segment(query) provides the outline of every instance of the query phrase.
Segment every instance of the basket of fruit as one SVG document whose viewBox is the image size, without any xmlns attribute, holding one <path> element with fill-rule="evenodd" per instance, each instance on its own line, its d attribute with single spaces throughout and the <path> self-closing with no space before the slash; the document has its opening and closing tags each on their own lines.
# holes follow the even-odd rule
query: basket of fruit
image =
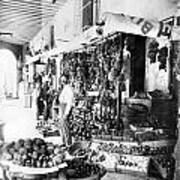
<svg viewBox="0 0 180 180">
<path fill-rule="evenodd" d="M 66 160 L 79 159 L 83 158 L 81 159 L 83 159 L 88 156 L 88 155 L 90 148 L 91 143 L 88 141 L 78 141 L 72 144 L 72 145 L 68 147 L 68 156 L 66 156 Z"/>
<path fill-rule="evenodd" d="M 29 139 L 25 140 L 21 139 L 16 142 L 12 142 L 8 144 L 4 145 L 1 159 L 0 164 L 4 167 L 8 167 L 9 172 L 25 177 L 30 177 L 28 176 L 34 177 L 56 173 L 61 169 L 64 169 L 67 165 L 64 161 L 64 154 L 65 148 L 62 147 L 58 145 L 54 145 L 53 143 L 48 143 L 43 140 L 44 139 L 37 138 L 33 138 L 35 139 Z"/>
<path fill-rule="evenodd" d="M 87 162 L 82 159 L 75 159 L 73 160 L 68 162 L 68 167 L 66 172 L 67 178 L 69 180 L 99 180 L 105 175 L 106 171 L 104 167 L 100 165 Z"/>
</svg>

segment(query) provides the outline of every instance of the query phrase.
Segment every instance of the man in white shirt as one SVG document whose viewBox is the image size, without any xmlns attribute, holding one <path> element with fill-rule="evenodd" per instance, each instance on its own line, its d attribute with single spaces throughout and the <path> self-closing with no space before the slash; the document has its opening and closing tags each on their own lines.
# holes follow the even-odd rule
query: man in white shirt
<svg viewBox="0 0 180 180">
<path fill-rule="evenodd" d="M 63 142 L 67 145 L 69 145 L 71 142 L 70 134 L 69 130 L 69 126 L 68 117 L 74 104 L 74 94 L 73 89 L 69 82 L 68 76 L 62 76 L 61 81 L 63 85 L 63 89 L 61 93 L 60 94 L 59 98 L 60 106 L 59 117 L 61 132 L 62 137 L 63 135 Z"/>
</svg>

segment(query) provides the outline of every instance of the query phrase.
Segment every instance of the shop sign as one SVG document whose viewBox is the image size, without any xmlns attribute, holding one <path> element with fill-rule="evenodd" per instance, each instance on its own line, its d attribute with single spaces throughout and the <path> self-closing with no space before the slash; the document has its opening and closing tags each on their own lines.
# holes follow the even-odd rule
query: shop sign
<svg viewBox="0 0 180 180">
<path fill-rule="evenodd" d="M 116 31 L 134 34 L 151 37 L 162 37 L 169 38 L 171 34 L 171 30 L 172 28 L 169 24 L 165 24 L 162 22 L 157 21 L 153 20 L 149 20 L 142 18 L 135 17 L 129 16 L 122 14 L 114 14 L 107 12 L 106 14 L 105 12 L 102 18 L 102 19 L 105 23 L 103 30 L 105 35 Z"/>
</svg>

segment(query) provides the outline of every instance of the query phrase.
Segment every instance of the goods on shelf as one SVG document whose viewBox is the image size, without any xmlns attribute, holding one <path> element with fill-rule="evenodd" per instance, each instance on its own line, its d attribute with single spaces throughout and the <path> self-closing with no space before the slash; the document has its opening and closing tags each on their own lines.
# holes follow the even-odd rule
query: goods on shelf
<svg viewBox="0 0 180 180">
<path fill-rule="evenodd" d="M 138 142 L 130 142 L 126 141 L 122 142 L 114 141 L 108 141 L 94 140 L 96 141 L 92 142 L 92 148 L 98 150 L 96 151 L 101 151 L 111 153 L 125 154 L 136 155 L 148 156 L 155 155 L 167 155 L 173 153 L 176 141 L 174 140 L 170 140 L 150 141 L 146 141 L 139 144 Z"/>
<path fill-rule="evenodd" d="M 110 134 L 109 129 L 113 129 L 117 123 L 117 86 L 119 82 L 123 84 L 124 80 L 124 76 L 121 70 L 123 66 L 121 55 L 121 44 L 122 38 L 120 33 L 118 33 L 109 38 L 108 38 L 100 44 L 93 49 L 87 49 L 82 52 L 77 52 L 65 53 L 61 62 L 61 69 L 62 74 L 69 74 L 71 78 L 71 82 L 74 87 L 75 92 L 76 96 L 77 102 L 72 113 L 73 114 L 70 118 L 70 128 L 73 136 L 77 139 L 91 139 L 93 135 L 100 131 L 106 134 Z M 85 101 L 84 106 L 79 108 L 79 103 L 84 100 Z M 117 126 L 116 129 L 120 129 Z"/>
<path fill-rule="evenodd" d="M 60 133 L 58 127 L 56 126 L 54 121 L 50 121 L 38 120 L 36 128 L 39 132 L 41 134 L 45 137 L 54 136 L 60 136 Z"/>
</svg>

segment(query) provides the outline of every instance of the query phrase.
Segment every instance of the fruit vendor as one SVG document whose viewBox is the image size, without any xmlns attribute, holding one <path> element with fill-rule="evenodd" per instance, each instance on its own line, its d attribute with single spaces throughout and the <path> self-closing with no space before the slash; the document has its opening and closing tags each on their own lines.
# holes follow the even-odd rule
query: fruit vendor
<svg viewBox="0 0 180 180">
<path fill-rule="evenodd" d="M 60 131 L 63 139 L 63 143 L 66 145 L 69 145 L 71 143 L 71 139 L 69 129 L 68 116 L 70 115 L 72 107 L 73 107 L 74 101 L 74 94 L 72 86 L 70 85 L 69 76 L 67 75 L 63 75 L 61 78 L 61 83 L 63 84 L 63 88 L 62 91 L 59 96 L 60 108 L 59 115 L 59 119 Z"/>
</svg>

